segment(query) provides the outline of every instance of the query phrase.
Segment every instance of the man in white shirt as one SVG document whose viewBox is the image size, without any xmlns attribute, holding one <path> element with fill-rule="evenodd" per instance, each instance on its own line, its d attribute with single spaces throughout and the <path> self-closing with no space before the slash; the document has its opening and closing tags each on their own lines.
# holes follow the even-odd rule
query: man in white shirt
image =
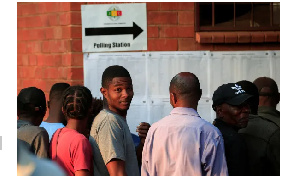
<svg viewBox="0 0 300 178">
<path fill-rule="evenodd" d="M 165 117 L 151 126 L 148 132 L 145 142 L 142 155 L 142 165 L 141 172 L 142 176 L 214 176 L 224 176 L 228 175 L 227 166 L 224 153 L 224 147 L 222 135 L 218 129 L 208 122 L 201 118 L 197 112 L 197 106 L 201 96 L 202 92 L 198 78 L 194 74 L 187 72 L 183 72 L 178 74 L 171 80 L 169 89 L 170 93 L 170 103 L 174 108 L 169 115 Z"/>
</svg>

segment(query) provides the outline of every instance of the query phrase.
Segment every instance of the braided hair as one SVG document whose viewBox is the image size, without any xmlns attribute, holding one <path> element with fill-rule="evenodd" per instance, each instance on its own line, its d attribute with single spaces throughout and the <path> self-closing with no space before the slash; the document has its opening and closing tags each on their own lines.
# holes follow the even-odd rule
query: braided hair
<svg viewBox="0 0 300 178">
<path fill-rule="evenodd" d="M 92 95 L 89 89 L 83 86 L 71 86 L 64 91 L 63 98 L 63 112 L 66 118 L 70 118 L 75 119 L 82 120 L 87 117 L 88 117 L 89 111 L 91 107 L 92 101 Z"/>
</svg>

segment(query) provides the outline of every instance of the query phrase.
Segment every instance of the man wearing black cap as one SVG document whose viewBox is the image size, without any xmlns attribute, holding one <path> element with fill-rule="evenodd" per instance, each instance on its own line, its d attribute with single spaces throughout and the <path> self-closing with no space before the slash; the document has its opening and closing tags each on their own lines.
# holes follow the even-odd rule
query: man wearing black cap
<svg viewBox="0 0 300 178">
<path fill-rule="evenodd" d="M 39 127 L 41 123 L 46 112 L 46 100 L 45 95 L 43 91 L 35 87 L 28 87 L 30 88 L 25 88 L 21 90 L 17 97 L 17 114 L 18 118 L 17 125 L 17 138 L 27 145 L 31 151 L 39 157 L 44 158 L 48 158 L 49 138 L 47 131 L 43 128 Z"/>
<path fill-rule="evenodd" d="M 228 169 L 228 174 L 231 176 L 240 176 L 247 175 L 247 150 L 246 145 L 242 137 L 238 134 L 238 130 L 247 126 L 250 110 L 248 101 L 253 95 L 246 94 L 244 90 L 238 85 L 234 83 L 230 83 L 221 85 L 213 94 L 213 108 L 216 113 L 216 117 L 217 117 L 214 121 L 214 125 L 220 130 L 223 136 L 225 149 L 225 153 Z"/>
</svg>

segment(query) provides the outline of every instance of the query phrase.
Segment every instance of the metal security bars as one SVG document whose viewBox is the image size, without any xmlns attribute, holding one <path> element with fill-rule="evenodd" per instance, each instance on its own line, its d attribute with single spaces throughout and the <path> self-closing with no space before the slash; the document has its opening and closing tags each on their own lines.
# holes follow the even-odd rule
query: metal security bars
<svg viewBox="0 0 300 178">
<path fill-rule="evenodd" d="M 280 31 L 280 2 L 196 2 L 195 5 L 195 32 L 212 31 Z"/>
</svg>

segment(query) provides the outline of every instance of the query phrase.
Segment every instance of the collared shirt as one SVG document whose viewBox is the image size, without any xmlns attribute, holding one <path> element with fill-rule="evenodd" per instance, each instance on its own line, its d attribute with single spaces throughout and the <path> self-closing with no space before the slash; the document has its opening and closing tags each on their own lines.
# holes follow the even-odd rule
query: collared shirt
<svg viewBox="0 0 300 178">
<path fill-rule="evenodd" d="M 222 135 L 218 129 L 208 122 L 202 119 L 194 109 L 178 107 L 172 110 L 169 116 L 167 116 L 152 125 L 148 131 L 144 146 L 142 156 L 142 165 L 141 172 L 142 176 L 150 175 L 151 176 L 197 176 L 206 175 L 208 176 L 213 175 L 217 176 L 219 175 L 224 176 L 228 175 L 226 159 L 224 153 L 224 145 Z"/>
</svg>

